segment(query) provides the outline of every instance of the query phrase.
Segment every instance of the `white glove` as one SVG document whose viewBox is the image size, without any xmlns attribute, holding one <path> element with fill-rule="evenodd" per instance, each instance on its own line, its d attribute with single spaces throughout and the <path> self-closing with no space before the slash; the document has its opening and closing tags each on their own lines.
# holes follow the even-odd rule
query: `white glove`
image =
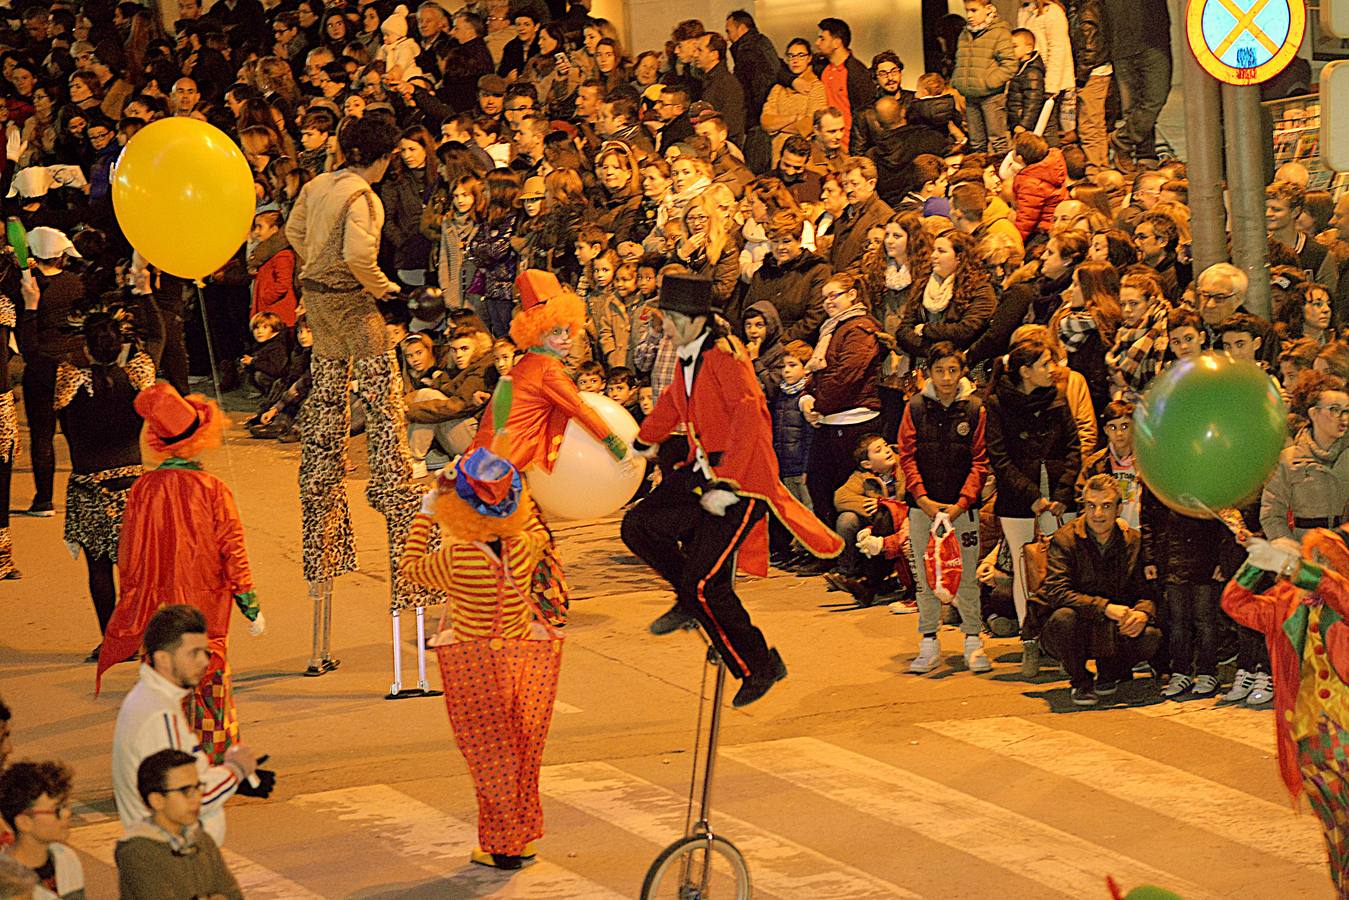
<svg viewBox="0 0 1349 900">
<path fill-rule="evenodd" d="M 422 499 L 419 509 L 420 513 L 434 518 L 436 502 L 439 496 L 439 488 L 435 487 L 425 493 Z"/>
<path fill-rule="evenodd" d="M 865 557 L 872 558 L 882 553 L 884 541 L 882 537 L 873 535 L 870 528 L 865 528 L 858 532 L 855 543 L 856 547 Z"/>
<path fill-rule="evenodd" d="M 7 130 L 6 143 L 6 156 L 9 161 L 16 163 L 27 149 L 27 144 L 22 141 L 20 133 L 16 126 L 11 125 Z"/>
<path fill-rule="evenodd" d="M 1247 555 L 1247 563 L 1259 569 L 1279 574 L 1292 569 L 1300 558 L 1300 553 L 1285 545 L 1274 544 L 1263 538 L 1252 538 L 1246 543 Z"/>
<path fill-rule="evenodd" d="M 250 623 L 249 631 L 250 635 L 255 637 L 263 635 L 266 630 L 266 621 L 263 614 L 259 612 L 255 620 Z"/>
<path fill-rule="evenodd" d="M 700 502 L 701 507 L 712 515 L 719 516 L 724 516 L 727 509 L 739 502 L 740 498 L 733 492 L 722 489 L 713 489 L 703 493 Z"/>
</svg>

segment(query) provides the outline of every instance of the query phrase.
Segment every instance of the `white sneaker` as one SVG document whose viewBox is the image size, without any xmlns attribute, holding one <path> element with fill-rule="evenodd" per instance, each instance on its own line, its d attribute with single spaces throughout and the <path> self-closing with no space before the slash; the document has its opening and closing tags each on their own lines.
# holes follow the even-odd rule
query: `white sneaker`
<svg viewBox="0 0 1349 900">
<path fill-rule="evenodd" d="M 1175 699 L 1188 692 L 1195 682 L 1187 675 L 1179 674 L 1173 674 L 1169 680 L 1165 688 L 1160 692 L 1164 698 Z"/>
<path fill-rule="evenodd" d="M 939 640 L 934 637 L 930 638 L 925 637 L 920 640 L 919 654 L 910 662 L 909 671 L 915 674 L 925 674 L 934 670 L 941 663 L 941 654 Z"/>
<path fill-rule="evenodd" d="M 1223 698 L 1224 702 L 1236 703 L 1246 699 L 1252 691 L 1255 681 L 1255 674 L 1245 669 L 1239 669 L 1236 673 L 1231 687 Z"/>
<path fill-rule="evenodd" d="M 1195 680 L 1193 692 L 1196 696 L 1209 696 L 1215 693 L 1218 687 L 1218 680 L 1216 676 L 1204 674 L 1206 675 L 1199 675 Z"/>
<path fill-rule="evenodd" d="M 1245 700 L 1245 705 L 1253 707 L 1260 706 L 1269 702 L 1274 698 L 1271 674 L 1264 672 L 1259 672 L 1254 674 L 1254 685 Z"/>
<path fill-rule="evenodd" d="M 964 660 L 969 671 L 973 673 L 985 673 L 991 671 L 992 665 L 984 650 L 982 639 L 979 635 L 967 635 L 964 644 Z"/>
<path fill-rule="evenodd" d="M 411 470 L 411 480 L 420 480 L 426 478 L 429 474 L 425 461 L 414 461 Z"/>
</svg>

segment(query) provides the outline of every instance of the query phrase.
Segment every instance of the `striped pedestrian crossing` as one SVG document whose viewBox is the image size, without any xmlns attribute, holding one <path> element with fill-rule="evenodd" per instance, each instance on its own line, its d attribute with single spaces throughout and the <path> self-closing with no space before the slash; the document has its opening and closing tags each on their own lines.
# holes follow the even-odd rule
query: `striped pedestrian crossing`
<svg viewBox="0 0 1349 900">
<path fill-rule="evenodd" d="M 712 821 L 716 830 L 738 845 L 750 865 L 756 899 L 901 900 L 920 897 L 992 896 L 970 891 L 970 872 L 985 886 L 1003 877 L 1012 895 L 1070 899 L 1103 896 L 1107 873 L 1124 884 L 1159 883 L 1192 900 L 1267 896 L 1288 884 L 1291 895 L 1312 896 L 1327 883 L 1322 844 L 1314 818 L 1295 815 L 1281 797 L 1263 796 L 1103 741 L 1104 715 L 931 721 L 914 726 L 909 735 L 925 739 L 890 746 L 868 735 L 788 738 L 724 746 Z M 613 900 L 633 896 L 651 859 L 685 830 L 688 800 L 682 768 L 664 770 L 652 760 L 562 763 L 544 767 L 541 782 L 549 828 L 537 863 L 517 873 L 504 873 L 467 864 L 478 837 L 466 780 L 437 778 L 312 792 L 267 804 L 245 803 L 231 811 L 230 845 L 223 851 L 246 896 L 262 900 L 409 896 L 514 900 Z M 1121 710 L 1112 724 L 1139 735 L 1135 744 L 1174 745 L 1188 731 L 1226 742 L 1232 757 L 1268 766 L 1273 746 L 1268 712 L 1170 704 Z M 70 844 L 110 878 L 121 825 L 114 817 L 73 829 Z M 1139 808 L 1136 820 L 1150 825 L 1121 841 L 1119 815 L 1127 803 Z M 1096 820 L 1090 797 L 1098 796 L 1104 820 Z M 857 835 L 830 836 L 853 826 Z"/>
<path fill-rule="evenodd" d="M 1149 758 L 1134 754 L 1073 732 L 1053 729 L 1021 718 L 997 717 L 975 720 L 926 722 L 919 727 L 1061 777 L 1076 781 L 1102 793 L 1183 822 L 1253 850 L 1275 856 L 1299 866 L 1323 865 L 1324 859 L 1319 829 L 1311 817 L 1291 815 L 1287 806 L 1274 803 Z"/>
</svg>

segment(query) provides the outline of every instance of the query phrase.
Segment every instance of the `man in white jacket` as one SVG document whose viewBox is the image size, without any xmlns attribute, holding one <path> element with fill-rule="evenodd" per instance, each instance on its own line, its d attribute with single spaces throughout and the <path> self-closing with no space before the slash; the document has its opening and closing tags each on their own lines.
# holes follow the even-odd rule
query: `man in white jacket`
<svg viewBox="0 0 1349 900">
<path fill-rule="evenodd" d="M 199 738 L 185 717 L 181 701 L 201 680 L 209 661 L 206 619 L 199 609 L 189 605 L 169 605 L 158 610 L 145 630 L 145 645 L 150 662 L 140 666 L 139 680 L 124 700 L 115 727 L 112 763 L 115 800 L 122 823 L 126 828 L 145 820 L 151 813 L 140 797 L 137 787 L 137 771 L 141 760 L 163 749 L 180 749 L 195 756 L 201 780 L 201 825 L 218 845 L 223 845 L 225 833 L 224 804 L 257 769 L 257 757 L 245 744 L 235 744 L 227 751 L 223 765 L 212 766 L 199 748 Z"/>
</svg>

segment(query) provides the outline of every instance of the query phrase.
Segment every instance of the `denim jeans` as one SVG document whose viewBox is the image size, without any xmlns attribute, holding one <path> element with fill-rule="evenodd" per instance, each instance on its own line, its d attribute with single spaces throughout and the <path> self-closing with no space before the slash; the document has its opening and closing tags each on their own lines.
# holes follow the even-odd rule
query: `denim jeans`
<svg viewBox="0 0 1349 900">
<path fill-rule="evenodd" d="M 1000 92 L 977 100 L 972 99 L 968 102 L 966 110 L 970 148 L 971 152 L 991 152 L 1000 156 L 1009 150 L 1009 140 L 1005 109 L 1005 94 Z"/>
<path fill-rule="evenodd" d="M 856 546 L 856 536 L 866 523 L 856 512 L 840 511 L 837 517 L 834 530 L 843 540 L 843 548 L 838 559 L 838 572 L 846 577 L 858 577 L 860 573 L 859 560 L 860 554 Z"/>
<path fill-rule="evenodd" d="M 1172 61 L 1168 50 L 1160 48 L 1149 48 L 1140 52 L 1113 61 L 1114 73 L 1120 90 L 1124 121 L 1115 134 L 1116 142 L 1132 153 L 1135 159 L 1145 159 L 1155 156 L 1155 123 L 1171 91 Z"/>
<path fill-rule="evenodd" d="M 1168 608 L 1169 642 L 1172 672 L 1181 675 L 1217 675 L 1219 598 L 1216 583 L 1209 582 L 1200 584 L 1168 585 L 1165 589 L 1165 601 Z"/>
</svg>

